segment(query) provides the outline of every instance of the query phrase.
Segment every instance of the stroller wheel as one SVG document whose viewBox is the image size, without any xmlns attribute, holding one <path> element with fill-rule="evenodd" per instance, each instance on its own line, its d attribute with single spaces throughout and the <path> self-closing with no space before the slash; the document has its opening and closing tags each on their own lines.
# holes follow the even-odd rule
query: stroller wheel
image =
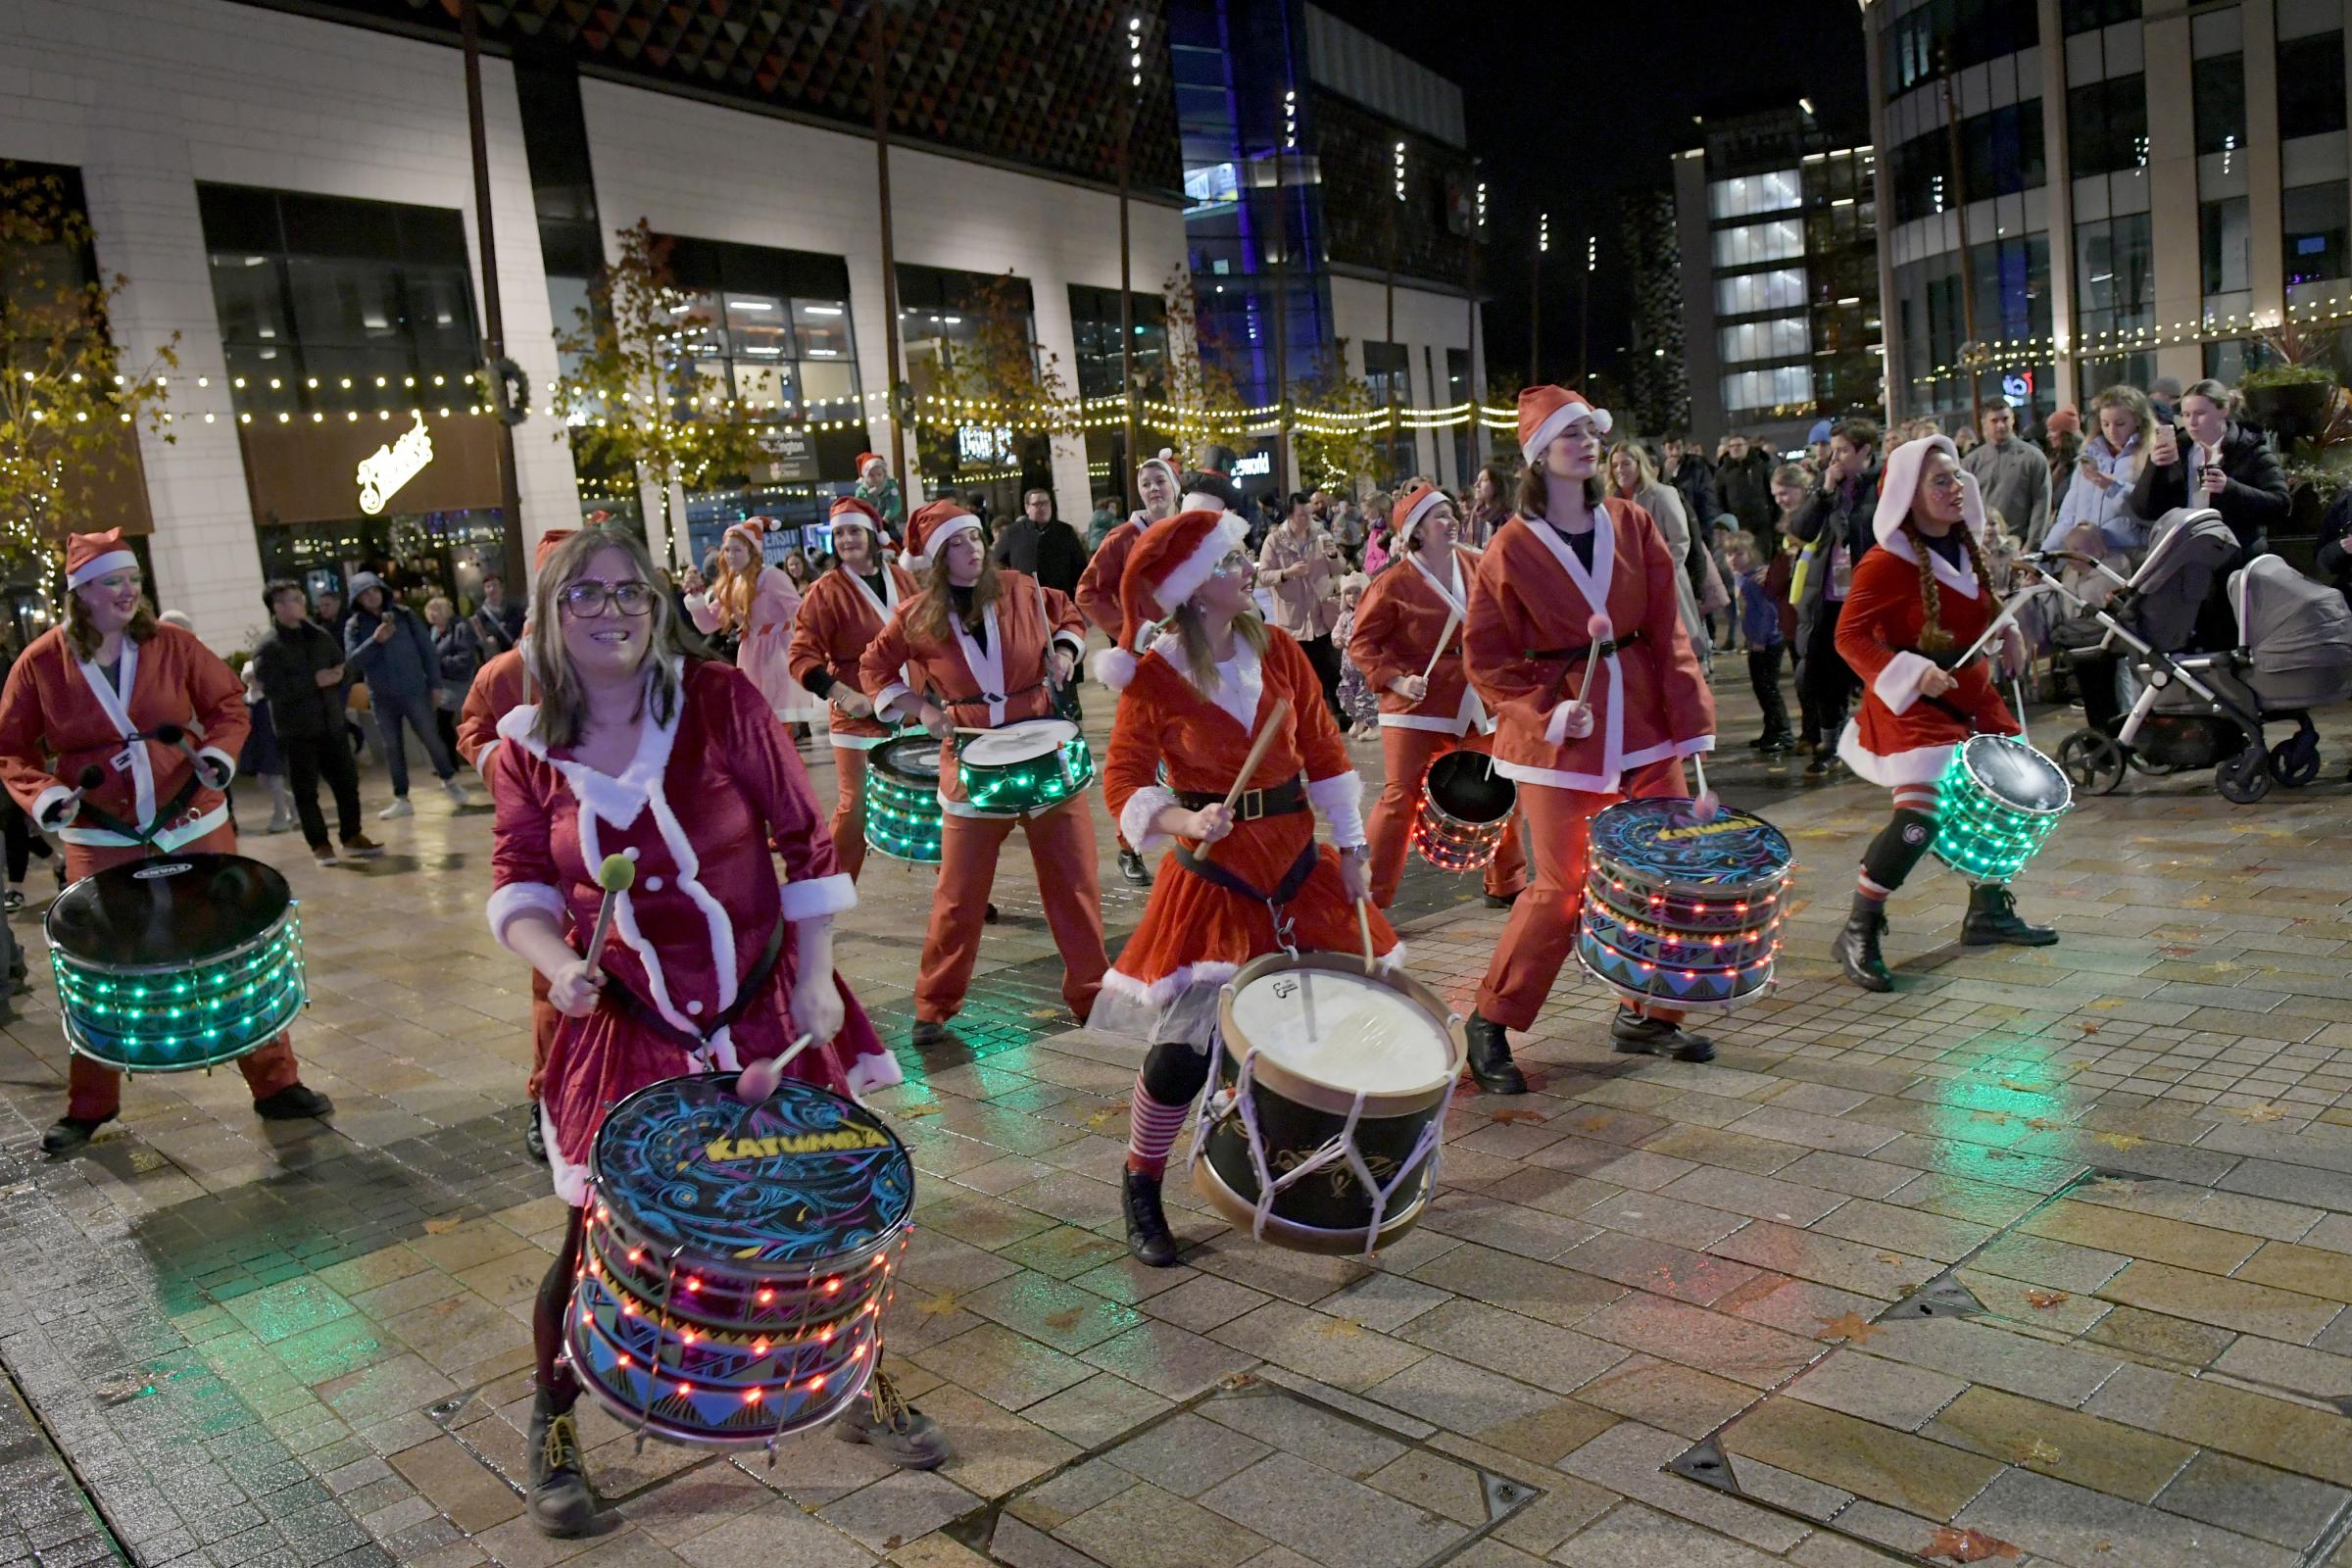
<svg viewBox="0 0 2352 1568">
<path fill-rule="evenodd" d="M 2316 733 L 2299 733 L 2272 747 L 2268 755 L 2269 773 L 2278 784 L 2290 788 L 2299 788 L 2312 782 L 2319 774 L 2322 762 Z"/>
<path fill-rule="evenodd" d="M 2217 788 L 2224 798 L 2236 805 L 2253 805 L 2265 799 L 2273 783 L 2268 755 L 2257 743 L 2219 764 L 2216 771 Z"/>
<path fill-rule="evenodd" d="M 2096 729 L 2084 729 L 2068 736 L 2060 746 L 2057 760 L 2070 781 L 2079 789 L 2086 793 L 2103 795 L 2113 793 L 2123 783 L 2127 765 L 2123 750 L 2113 738 Z"/>
</svg>

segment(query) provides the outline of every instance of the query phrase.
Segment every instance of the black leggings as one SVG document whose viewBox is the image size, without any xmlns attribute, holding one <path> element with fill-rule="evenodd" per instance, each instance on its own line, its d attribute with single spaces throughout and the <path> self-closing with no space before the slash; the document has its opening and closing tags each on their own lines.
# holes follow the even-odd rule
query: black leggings
<svg viewBox="0 0 2352 1568">
<path fill-rule="evenodd" d="M 1210 1068 L 1210 1053 L 1184 1042 L 1164 1041 L 1151 1046 L 1139 1076 L 1145 1093 L 1161 1104 L 1180 1105 L 1193 1102 L 1205 1084 Z"/>
<path fill-rule="evenodd" d="M 4 835 L 7 882 L 12 886 L 24 883 L 32 856 L 48 858 L 53 851 L 47 842 L 33 834 L 29 820 L 12 798 L 0 797 L 0 835 Z"/>
<path fill-rule="evenodd" d="M 1823 601 L 1804 653 L 1799 673 L 1800 692 L 1821 731 L 1822 742 L 1835 747 L 1845 722 L 1849 699 L 1860 686 L 1849 666 L 1836 649 L 1835 641 L 1842 601 Z"/>
<path fill-rule="evenodd" d="M 570 1304 L 579 1260 L 584 1227 L 584 1208 L 571 1207 L 564 1242 L 538 1291 L 533 1317 L 537 1388 L 548 1395 L 558 1412 L 568 1410 L 578 1396 L 578 1386 L 568 1366 L 563 1365 L 564 1316 Z"/>
</svg>

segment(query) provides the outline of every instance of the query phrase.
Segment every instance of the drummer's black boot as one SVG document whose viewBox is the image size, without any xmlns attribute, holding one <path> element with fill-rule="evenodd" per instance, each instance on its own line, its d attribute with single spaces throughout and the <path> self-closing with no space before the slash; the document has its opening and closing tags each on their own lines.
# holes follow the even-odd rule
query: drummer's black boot
<svg viewBox="0 0 2352 1568">
<path fill-rule="evenodd" d="M 1523 1072 L 1513 1061 L 1505 1028 L 1474 1012 L 1465 1023 L 1470 1072 L 1479 1089 L 1485 1093 L 1507 1096 L 1526 1094 L 1529 1087 Z"/>
<path fill-rule="evenodd" d="M 1885 993 L 1894 990 L 1893 979 L 1881 954 L 1880 939 L 1887 924 L 1883 901 L 1856 894 L 1847 923 L 1834 943 L 1833 954 L 1850 982 L 1867 991 Z"/>
<path fill-rule="evenodd" d="M 568 1407 L 557 1411 L 553 1396 L 543 1389 L 535 1396 L 528 1440 L 529 1480 L 528 1512 L 533 1524 L 542 1534 L 559 1538 L 574 1538 L 588 1534 L 595 1524 L 596 1500 L 586 1477 L 574 1417 Z"/>
<path fill-rule="evenodd" d="M 253 1102 L 256 1113 L 265 1119 L 289 1120 L 326 1116 L 333 1111 L 333 1103 L 327 1096 L 298 1082 Z"/>
<path fill-rule="evenodd" d="M 106 1119 L 77 1118 L 67 1114 L 45 1131 L 42 1143 L 44 1152 L 53 1156 L 60 1156 L 77 1152 L 88 1144 Z"/>
<path fill-rule="evenodd" d="M 2060 939 L 2055 928 L 2032 925 L 2017 915 L 2013 896 L 2005 884 L 1984 883 L 1972 888 L 1968 910 L 1964 920 L 1961 941 L 1966 946 L 2001 944 L 2034 947 L 2055 945 Z"/>
<path fill-rule="evenodd" d="M 1685 1030 L 1678 1021 L 1640 1014 L 1621 1004 L 1612 1022 L 1611 1032 L 1614 1049 L 1619 1053 L 1670 1054 L 1685 1062 L 1704 1062 L 1712 1060 L 1715 1054 L 1714 1043 L 1707 1037 Z"/>
<path fill-rule="evenodd" d="M 1125 1219 L 1130 1252 L 1140 1261 L 1151 1267 L 1170 1267 L 1178 1261 L 1180 1248 L 1167 1223 L 1161 1199 L 1162 1178 L 1129 1167 L 1124 1172 L 1123 1190 Z"/>
</svg>

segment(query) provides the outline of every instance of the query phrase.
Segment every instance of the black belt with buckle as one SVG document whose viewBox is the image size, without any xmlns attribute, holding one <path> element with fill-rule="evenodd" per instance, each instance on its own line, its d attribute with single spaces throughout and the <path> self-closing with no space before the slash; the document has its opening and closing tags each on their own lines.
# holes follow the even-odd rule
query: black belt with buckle
<svg viewBox="0 0 2352 1568">
<path fill-rule="evenodd" d="M 1643 640 L 1642 628 L 1636 628 L 1626 634 L 1599 642 L 1571 648 L 1544 650 L 1524 650 L 1524 658 L 1533 661 L 1572 661 L 1585 658 L 1590 654 L 1594 657 L 1605 658 Z"/>
<path fill-rule="evenodd" d="M 1305 811 L 1309 807 L 1305 786 L 1301 780 L 1294 778 L 1276 786 L 1245 791 L 1235 801 L 1233 809 L 1236 822 L 1246 822 L 1267 817 Z M 1225 803 L 1224 792 L 1175 791 L 1177 800 L 1187 809 L 1198 810 Z"/>
</svg>

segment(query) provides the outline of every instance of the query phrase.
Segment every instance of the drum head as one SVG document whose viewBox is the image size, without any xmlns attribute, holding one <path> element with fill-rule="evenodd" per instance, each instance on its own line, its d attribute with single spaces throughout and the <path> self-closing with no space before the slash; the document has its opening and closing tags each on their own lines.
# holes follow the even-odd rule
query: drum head
<svg viewBox="0 0 2352 1568">
<path fill-rule="evenodd" d="M 881 770 L 936 790 L 942 769 L 942 743 L 926 733 L 898 737 L 885 742 L 871 753 L 874 765 Z"/>
<path fill-rule="evenodd" d="M 1232 999 L 1233 1050 L 1254 1049 L 1295 1075 L 1348 1094 L 1409 1094 L 1447 1082 L 1453 1064 L 1446 1028 L 1411 998 L 1375 978 L 1313 967 L 1261 975 L 1239 989 Z"/>
<path fill-rule="evenodd" d="M 1079 734 L 1077 726 L 1061 719 L 1044 718 L 1021 721 L 964 739 L 957 752 L 962 762 L 976 766 L 1009 765 L 1049 756 Z"/>
<path fill-rule="evenodd" d="M 710 1263 L 765 1271 L 820 1266 L 826 1259 L 865 1251 L 908 1223 L 913 1198 L 913 1170 L 907 1152 L 879 1117 L 853 1102 L 813 1085 L 787 1080 L 764 1102 L 750 1107 L 733 1098 L 734 1073 L 669 1079 L 632 1094 L 610 1111 L 592 1148 L 591 1166 L 600 1200 L 659 1249 L 680 1248 Z"/>
<path fill-rule="evenodd" d="M 289 884 L 276 869 L 261 861 L 235 855 L 196 854 L 169 856 L 104 870 L 78 880 L 54 902 L 44 920 L 48 941 L 71 958 L 121 973 L 156 970 L 177 971 L 220 957 L 264 936 L 293 902 Z"/>
<path fill-rule="evenodd" d="M 2057 764 L 2024 742 L 2006 736 L 1977 735 L 1964 742 L 1960 756 L 1969 773 L 1987 794 L 2015 810 L 2036 813 L 2053 813 L 2065 810 L 2071 803 L 2071 784 Z"/>
<path fill-rule="evenodd" d="M 1710 822 L 1695 822 L 1690 800 L 1667 798 L 1625 801 L 1604 809 L 1591 821 L 1592 853 L 1595 861 L 1645 885 L 1701 892 L 1746 890 L 1775 883 L 1786 875 L 1793 857 L 1788 842 L 1775 826 L 1752 814 L 1725 808 Z"/>
<path fill-rule="evenodd" d="M 1424 786 L 1433 803 L 1457 821 L 1481 825 L 1499 821 L 1508 816 L 1517 802 L 1514 782 L 1495 771 L 1488 755 L 1459 749 L 1434 760 L 1426 772 Z"/>
</svg>

